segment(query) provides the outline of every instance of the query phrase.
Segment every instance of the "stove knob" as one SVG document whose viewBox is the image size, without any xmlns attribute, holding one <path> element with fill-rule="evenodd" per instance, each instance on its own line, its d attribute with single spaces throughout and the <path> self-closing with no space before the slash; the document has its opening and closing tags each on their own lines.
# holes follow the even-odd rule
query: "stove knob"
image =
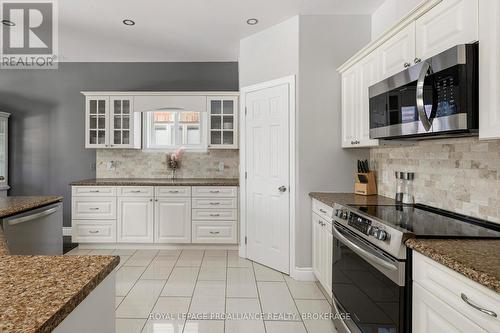
<svg viewBox="0 0 500 333">
<path fill-rule="evenodd" d="M 372 226 L 369 231 L 369 235 L 375 237 L 377 237 L 379 230 L 379 228 L 375 226 Z"/>
<path fill-rule="evenodd" d="M 342 218 L 346 220 L 348 219 L 348 214 L 345 210 L 342 215 Z"/>
<path fill-rule="evenodd" d="M 387 235 L 386 231 L 382 230 L 379 230 L 376 236 L 375 237 L 379 240 L 383 241 L 387 239 Z"/>
<path fill-rule="evenodd" d="M 362 223 L 363 222 L 363 218 L 359 217 L 358 216 L 357 221 L 358 223 Z"/>
<path fill-rule="evenodd" d="M 340 209 L 336 209 L 335 214 L 335 216 L 340 217 Z"/>
</svg>

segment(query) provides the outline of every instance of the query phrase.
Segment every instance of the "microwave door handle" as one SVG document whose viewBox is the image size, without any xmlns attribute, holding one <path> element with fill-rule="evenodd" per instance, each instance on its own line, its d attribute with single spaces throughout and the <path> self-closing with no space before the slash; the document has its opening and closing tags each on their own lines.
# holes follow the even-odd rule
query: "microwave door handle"
<svg viewBox="0 0 500 333">
<path fill-rule="evenodd" d="M 354 243 L 345 236 L 341 234 L 341 232 L 337 229 L 335 225 L 333 225 L 332 231 L 335 237 L 339 239 L 340 241 L 354 252 L 362 257 L 368 261 L 379 265 L 380 266 L 389 270 L 396 271 L 398 270 L 398 267 L 392 263 L 381 258 L 369 252 L 362 248 L 358 245 Z"/>
<path fill-rule="evenodd" d="M 424 84 L 425 78 L 429 70 L 432 71 L 431 65 L 428 61 L 424 61 L 421 68 L 416 87 L 416 101 L 417 109 L 419 116 L 421 122 L 427 132 L 431 129 L 432 125 L 432 119 L 429 119 L 425 111 L 424 98 L 423 93 L 424 95 Z"/>
</svg>

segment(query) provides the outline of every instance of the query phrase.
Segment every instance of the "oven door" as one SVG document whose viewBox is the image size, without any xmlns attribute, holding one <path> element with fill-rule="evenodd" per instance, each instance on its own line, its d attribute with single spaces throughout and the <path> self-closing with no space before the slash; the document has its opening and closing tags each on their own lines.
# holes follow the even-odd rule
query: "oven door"
<svg viewBox="0 0 500 333">
<path fill-rule="evenodd" d="M 333 269 L 332 273 L 333 309 L 333 319 L 338 332 L 389 333 L 400 333 L 405 332 L 405 315 L 406 311 L 405 292 L 405 262 L 397 260 L 390 256 L 339 224 L 334 222 L 333 231 Z"/>
</svg>

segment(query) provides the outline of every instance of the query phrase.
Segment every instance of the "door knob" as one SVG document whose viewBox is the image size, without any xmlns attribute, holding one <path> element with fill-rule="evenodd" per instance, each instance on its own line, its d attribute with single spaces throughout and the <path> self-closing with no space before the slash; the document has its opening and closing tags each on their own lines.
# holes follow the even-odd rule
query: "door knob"
<svg viewBox="0 0 500 333">
<path fill-rule="evenodd" d="M 281 192 L 286 192 L 287 189 L 286 186 L 281 186 L 277 189 Z"/>
</svg>

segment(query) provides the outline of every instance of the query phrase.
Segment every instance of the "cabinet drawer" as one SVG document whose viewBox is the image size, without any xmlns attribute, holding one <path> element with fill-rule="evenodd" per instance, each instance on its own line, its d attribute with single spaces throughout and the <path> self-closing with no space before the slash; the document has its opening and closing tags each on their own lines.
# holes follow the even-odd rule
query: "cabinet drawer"
<svg viewBox="0 0 500 333">
<path fill-rule="evenodd" d="M 193 234 L 192 241 L 194 243 L 222 243 L 233 244 L 237 243 L 237 227 L 235 221 L 229 222 L 195 221 L 197 222 L 193 222 L 192 229 Z"/>
<path fill-rule="evenodd" d="M 153 187 L 143 186 L 133 187 L 135 186 L 129 186 L 125 187 L 119 187 L 117 190 L 118 196 L 135 197 L 153 197 L 154 193 L 154 189 Z"/>
<path fill-rule="evenodd" d="M 104 196 L 116 196 L 116 187 L 96 186 L 73 186 L 72 189 L 72 196 L 85 196 L 89 197 Z"/>
<path fill-rule="evenodd" d="M 227 221 L 230 220 L 237 220 L 237 209 L 193 209 L 192 216 L 192 220 L 223 220 Z"/>
<path fill-rule="evenodd" d="M 90 197 L 74 197 L 72 201 L 72 219 L 116 219 L 116 197 L 100 197 L 96 198 Z"/>
<path fill-rule="evenodd" d="M 155 196 L 160 197 L 190 197 L 191 195 L 191 187 L 187 186 L 162 186 L 158 187 L 155 187 Z"/>
<path fill-rule="evenodd" d="M 81 243 L 90 242 L 116 242 L 116 225 L 114 221 L 104 220 L 98 221 L 100 220 L 89 222 L 90 221 L 74 220 L 72 222 L 73 227 L 72 230 L 72 241 Z"/>
<path fill-rule="evenodd" d="M 484 309 L 495 312 L 500 317 L 500 294 L 497 293 L 434 261 L 414 251 L 413 254 L 413 280 L 441 300 L 463 315 L 472 320 L 487 330 L 496 331 L 500 325 L 500 318 L 491 316 L 483 313 L 466 303 L 462 298 L 462 294 L 466 295 L 470 302 Z"/>
<path fill-rule="evenodd" d="M 313 212 L 320 216 L 322 218 L 331 223 L 333 215 L 333 208 L 319 201 L 314 199 L 312 203 L 312 208 Z"/>
<path fill-rule="evenodd" d="M 237 197 L 238 189 L 237 187 L 227 186 L 220 186 L 216 187 L 208 186 L 197 186 L 193 188 L 193 197 Z"/>
<path fill-rule="evenodd" d="M 193 198 L 193 208 L 210 209 L 237 209 L 237 198 Z"/>
</svg>

